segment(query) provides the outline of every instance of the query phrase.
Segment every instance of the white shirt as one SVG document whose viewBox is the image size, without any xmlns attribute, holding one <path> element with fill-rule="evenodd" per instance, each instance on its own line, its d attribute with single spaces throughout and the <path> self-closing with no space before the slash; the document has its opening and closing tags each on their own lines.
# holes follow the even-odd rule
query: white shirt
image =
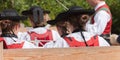
<svg viewBox="0 0 120 60">
<path fill-rule="evenodd" d="M 58 40 L 54 42 L 54 41 L 49 42 L 43 46 L 45 47 L 43 48 L 58 48 L 69 47 L 68 43 L 63 39 L 59 39 L 61 40 Z M 81 32 L 75 32 L 77 33 L 72 33 L 66 36 L 69 37 L 74 37 L 77 41 L 81 42 L 85 42 L 84 41 L 80 33 Z M 98 36 L 99 46 L 110 46 L 108 42 L 104 39 L 103 38 Z M 92 34 L 87 32 L 83 32 L 86 42 L 87 41 L 91 39 L 91 37 L 95 36 L 93 35 Z"/>
<path fill-rule="evenodd" d="M 103 33 L 108 22 L 110 21 L 111 17 L 106 11 L 102 10 L 101 10 L 99 11 L 98 11 L 94 17 L 94 24 L 90 24 L 90 23 L 89 21 L 86 25 L 86 29 L 89 33 L 90 32 L 95 35 L 101 35 Z M 101 6 L 105 4 L 105 2 L 100 2 L 94 9 L 96 10 Z"/>
<path fill-rule="evenodd" d="M 51 25 L 49 24 L 48 23 L 45 27 L 45 28 L 49 29 Z"/>
</svg>

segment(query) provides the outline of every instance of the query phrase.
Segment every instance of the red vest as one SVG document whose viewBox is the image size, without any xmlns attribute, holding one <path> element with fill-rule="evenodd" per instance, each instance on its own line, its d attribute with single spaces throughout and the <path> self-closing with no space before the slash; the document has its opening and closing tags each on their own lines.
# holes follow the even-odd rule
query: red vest
<svg viewBox="0 0 120 60">
<path fill-rule="evenodd" d="M 5 47 L 8 49 L 15 49 L 22 48 L 24 44 L 24 42 L 20 43 L 14 44 L 9 45 L 3 44 L 7 46 Z"/>
<path fill-rule="evenodd" d="M 0 37 L 0 42 L 4 40 L 4 38 L 2 37 Z"/>
<path fill-rule="evenodd" d="M 108 5 L 107 6 L 106 4 L 102 6 L 97 9 L 96 12 L 100 11 L 98 10 L 103 10 L 107 12 L 111 17 L 110 21 L 108 22 L 103 33 L 101 34 L 110 34 L 111 30 L 112 20 L 112 16 L 109 8 Z M 94 15 L 92 18 L 92 22 L 91 20 L 92 24 L 94 24 Z M 102 18 L 102 17 L 101 16 L 101 18 Z"/>
<path fill-rule="evenodd" d="M 82 42 L 77 41 L 74 37 L 66 37 L 64 38 L 71 48 L 72 47 L 81 47 L 79 46 L 84 47 L 86 46 L 85 42 Z M 95 36 L 91 37 L 91 39 L 87 41 L 86 42 L 88 45 L 89 46 L 99 46 L 98 37 L 99 36 Z"/>
<path fill-rule="evenodd" d="M 39 43 L 39 46 L 43 46 L 45 43 L 47 43 L 47 41 L 53 40 L 52 33 L 51 30 L 47 30 L 47 32 L 43 34 L 38 34 L 34 32 L 29 33 L 30 37 L 31 37 L 31 40 L 34 40 L 37 39 L 37 40 L 44 40 L 44 41 L 41 41 L 41 43 Z M 46 40 L 48 40 L 46 41 Z M 41 43 L 43 43 L 41 44 Z"/>
<path fill-rule="evenodd" d="M 12 44 L 11 45 L 7 45 L 5 41 L 3 41 L 4 48 L 7 49 L 16 49 L 20 48 L 21 50 L 22 46 L 23 48 L 24 42 Z"/>
<path fill-rule="evenodd" d="M 3 37 L 0 37 L 0 42 L 3 41 L 3 45 L 5 49 L 11 49 L 22 48 L 24 43 L 24 42 L 16 44 L 7 45 Z"/>
</svg>

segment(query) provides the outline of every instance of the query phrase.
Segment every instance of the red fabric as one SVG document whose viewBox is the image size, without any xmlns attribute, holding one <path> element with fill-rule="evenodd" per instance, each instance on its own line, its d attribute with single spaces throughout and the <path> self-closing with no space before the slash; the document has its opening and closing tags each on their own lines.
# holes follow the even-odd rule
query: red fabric
<svg viewBox="0 0 120 60">
<path fill-rule="evenodd" d="M 9 45 L 6 45 L 6 48 L 9 49 L 13 49 L 22 48 L 24 43 L 23 41 L 22 43 L 18 43 Z"/>
<path fill-rule="evenodd" d="M 109 34 L 111 31 L 112 20 L 112 16 L 109 8 L 108 5 L 107 6 L 106 4 L 102 6 L 97 9 L 96 11 L 98 11 L 103 8 L 109 9 L 107 10 L 109 11 L 104 10 L 109 14 L 110 14 L 111 18 L 109 22 L 108 22 L 106 27 L 105 28 L 104 32 L 101 34 Z M 92 24 L 94 24 L 94 15 L 92 18 Z"/>
<path fill-rule="evenodd" d="M 47 30 L 47 32 L 43 34 L 38 34 L 34 32 L 29 33 L 29 34 L 31 38 L 31 40 L 35 40 L 35 38 L 38 40 L 49 40 L 47 41 L 52 40 L 53 40 L 52 35 L 52 34 L 51 30 Z M 42 42 L 42 41 L 41 42 L 43 45 L 48 42 Z M 39 46 L 42 46 L 40 43 Z"/>
<path fill-rule="evenodd" d="M 65 37 L 64 39 L 66 40 L 70 47 L 81 47 L 79 46 L 85 47 L 85 45 L 86 47 L 85 42 L 80 42 L 75 39 L 73 38 L 75 37 Z M 98 37 L 99 36 L 95 36 L 91 37 L 91 39 L 87 41 L 86 41 L 89 47 L 90 46 L 99 46 Z"/>
<path fill-rule="evenodd" d="M 24 43 L 25 42 L 15 44 L 7 45 L 3 37 L 0 37 L 0 42 L 3 41 L 3 45 L 5 49 L 11 49 L 22 48 Z"/>
<path fill-rule="evenodd" d="M 4 38 L 2 37 L 0 37 L 0 42 L 4 40 Z"/>
</svg>

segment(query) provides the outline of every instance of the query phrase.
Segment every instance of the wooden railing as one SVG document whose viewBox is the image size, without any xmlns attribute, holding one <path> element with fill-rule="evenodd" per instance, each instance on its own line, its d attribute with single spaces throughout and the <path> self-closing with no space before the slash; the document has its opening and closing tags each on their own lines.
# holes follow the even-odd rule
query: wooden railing
<svg viewBox="0 0 120 60">
<path fill-rule="evenodd" d="M 3 42 L 0 42 L 0 60 L 3 60 Z"/>
<path fill-rule="evenodd" d="M 73 48 L 49 48 L 45 49 L 47 48 L 30 49 L 3 49 L 2 44 L 1 42 L 0 45 L 0 60 L 2 60 L 3 57 L 3 60 L 120 60 L 120 46 L 104 47 L 89 47 Z"/>
</svg>

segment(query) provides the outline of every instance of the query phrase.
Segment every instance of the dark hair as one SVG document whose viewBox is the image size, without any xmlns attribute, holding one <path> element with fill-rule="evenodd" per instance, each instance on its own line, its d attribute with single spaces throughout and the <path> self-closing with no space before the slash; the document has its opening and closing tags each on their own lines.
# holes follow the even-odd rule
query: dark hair
<svg viewBox="0 0 120 60">
<path fill-rule="evenodd" d="M 72 32 L 75 33 L 73 32 L 78 32 L 79 31 L 80 32 L 82 37 L 84 41 L 86 46 L 89 46 L 86 41 L 85 38 L 84 33 L 83 35 L 82 31 L 85 31 L 85 26 L 86 22 L 88 19 L 89 18 L 87 14 L 84 15 L 84 14 L 80 15 L 72 15 L 67 19 L 69 19 L 68 22 L 73 25 L 74 29 Z"/>
<path fill-rule="evenodd" d="M 35 28 L 39 27 L 43 27 L 47 24 L 43 21 L 40 21 L 39 15 L 36 23 L 35 24 L 34 20 L 31 20 L 30 18 L 31 23 L 32 21 L 34 25 L 33 27 Z M 33 17 L 29 16 L 30 17 L 34 19 L 34 17 L 32 16 Z"/>
<path fill-rule="evenodd" d="M 4 35 L 8 33 L 13 34 L 14 34 L 13 30 L 15 26 L 16 25 L 20 22 L 19 21 L 15 21 L 7 20 L 4 20 L 0 21 L 1 31 L 2 29 L 2 35 Z"/>
<path fill-rule="evenodd" d="M 35 27 L 34 25 L 34 28 L 39 27 L 44 27 L 46 23 L 44 22 L 40 22 L 38 23 L 35 24 L 34 22 Z"/>
<path fill-rule="evenodd" d="M 13 37 L 11 36 L 15 35 L 13 30 L 14 28 L 20 21 L 25 20 L 28 18 L 25 16 L 20 16 L 16 10 L 12 9 L 7 9 L 3 10 L 0 14 L 0 25 L 2 33 L 1 36 L 3 37 Z M 9 35 L 10 36 L 8 36 L 8 35 Z"/>
<path fill-rule="evenodd" d="M 32 21 L 34 25 L 33 27 L 36 28 L 37 27 L 41 27 L 45 26 L 44 20 L 43 17 L 43 9 L 41 7 L 37 6 L 32 6 L 31 8 L 22 12 L 22 14 L 27 16 L 32 15 L 33 20 Z"/>
<path fill-rule="evenodd" d="M 87 22 L 89 17 L 87 15 L 83 16 L 84 14 L 80 15 L 73 15 L 69 16 L 68 20 L 70 23 L 71 24 L 77 29 L 79 29 L 86 30 L 84 29 L 86 22 Z"/>
<path fill-rule="evenodd" d="M 60 21 L 56 23 L 56 26 L 60 28 L 59 30 L 62 32 L 61 37 L 63 37 L 69 34 L 67 31 L 68 31 L 67 28 L 67 21 Z"/>
</svg>

